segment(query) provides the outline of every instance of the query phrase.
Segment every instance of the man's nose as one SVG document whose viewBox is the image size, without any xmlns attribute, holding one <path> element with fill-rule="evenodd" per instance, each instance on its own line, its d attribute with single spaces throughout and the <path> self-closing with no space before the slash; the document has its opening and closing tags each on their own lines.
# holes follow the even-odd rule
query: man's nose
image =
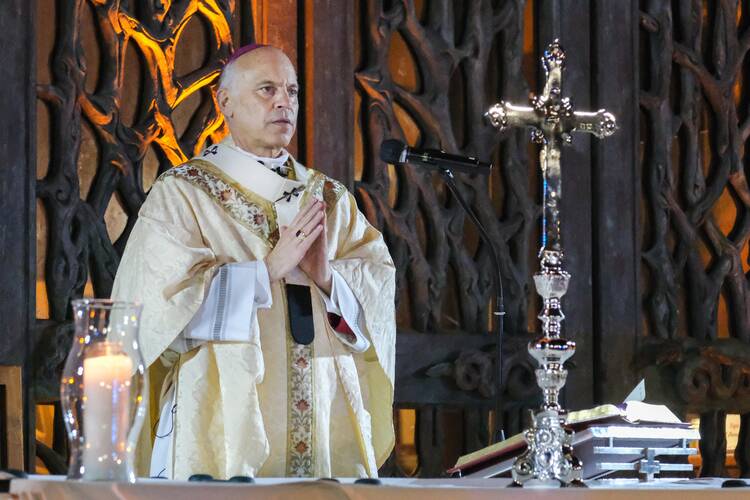
<svg viewBox="0 0 750 500">
<path fill-rule="evenodd" d="M 275 106 L 277 108 L 287 108 L 292 109 L 292 99 L 289 94 L 288 90 L 284 89 L 279 91 L 276 95 Z"/>
</svg>

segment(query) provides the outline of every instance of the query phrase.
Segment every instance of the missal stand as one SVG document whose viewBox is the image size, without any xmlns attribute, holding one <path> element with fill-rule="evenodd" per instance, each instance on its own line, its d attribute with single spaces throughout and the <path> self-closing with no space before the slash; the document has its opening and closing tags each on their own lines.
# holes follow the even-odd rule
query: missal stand
<svg viewBox="0 0 750 500">
<path fill-rule="evenodd" d="M 576 449 L 576 455 L 582 463 L 581 479 L 587 480 L 605 478 L 637 478 L 643 481 L 654 481 L 656 474 L 660 477 L 693 477 L 693 466 L 687 459 L 698 452 L 692 444 L 700 438 L 699 431 L 682 422 L 664 406 L 646 404 L 634 400 L 619 406 L 605 405 L 593 409 L 570 413 L 565 421 L 565 427 L 575 430 L 570 444 Z M 460 458 L 454 467 L 447 472 L 459 477 L 491 478 L 508 476 L 519 456 L 527 455 L 527 446 L 524 434 L 518 434 L 506 440 Z"/>
<path fill-rule="evenodd" d="M 674 427 L 642 426 L 593 426 L 575 433 L 571 443 L 583 465 L 581 475 L 584 480 L 607 478 L 637 477 L 643 481 L 653 481 L 658 474 L 659 478 L 693 476 L 693 466 L 686 458 L 697 453 L 697 449 L 689 445 L 700 437 L 697 429 Z M 449 470 L 454 476 L 464 477 L 491 478 L 508 476 L 518 455 L 526 449 L 524 439 L 519 439 L 514 449 L 504 449 L 471 462 L 466 462 Z"/>
</svg>

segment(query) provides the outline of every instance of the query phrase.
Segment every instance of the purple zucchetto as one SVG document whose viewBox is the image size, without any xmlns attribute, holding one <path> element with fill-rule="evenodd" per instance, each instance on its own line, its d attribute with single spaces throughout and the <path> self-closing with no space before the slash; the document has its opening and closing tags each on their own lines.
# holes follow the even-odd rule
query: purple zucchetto
<svg viewBox="0 0 750 500">
<path fill-rule="evenodd" d="M 228 65 L 239 58 L 243 55 L 253 51 L 260 48 L 267 47 L 273 47 L 267 44 L 261 44 L 253 43 L 238 48 L 232 53 L 227 61 L 226 65 Z"/>
</svg>

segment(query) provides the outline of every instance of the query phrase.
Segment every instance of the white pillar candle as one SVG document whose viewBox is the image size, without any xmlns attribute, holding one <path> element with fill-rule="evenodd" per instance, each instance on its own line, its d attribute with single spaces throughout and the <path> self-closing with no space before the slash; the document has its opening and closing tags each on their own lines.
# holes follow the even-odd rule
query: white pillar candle
<svg viewBox="0 0 750 500">
<path fill-rule="evenodd" d="M 90 347 L 83 364 L 84 403 L 83 412 L 83 433 L 85 440 L 82 459 L 84 468 L 83 479 L 107 479 L 112 480 L 125 479 L 124 475 L 127 462 L 127 443 L 130 413 L 130 388 L 133 363 L 120 346 L 109 342 L 102 342 Z"/>
</svg>

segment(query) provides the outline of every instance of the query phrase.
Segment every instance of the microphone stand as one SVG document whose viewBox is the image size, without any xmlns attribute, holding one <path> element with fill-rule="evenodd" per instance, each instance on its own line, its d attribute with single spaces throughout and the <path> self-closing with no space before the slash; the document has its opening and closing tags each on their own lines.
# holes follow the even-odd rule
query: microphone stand
<svg viewBox="0 0 750 500">
<path fill-rule="evenodd" d="M 478 230 L 481 238 L 488 247 L 494 271 L 493 275 L 495 288 L 494 334 L 497 340 L 496 360 L 497 393 L 495 409 L 496 429 L 494 441 L 498 442 L 504 440 L 502 405 L 503 394 L 502 353 L 503 320 L 505 314 L 503 296 L 502 280 L 498 258 L 493 244 L 486 230 L 474 212 L 460 193 L 456 184 L 453 173 L 449 168 L 442 167 L 439 171 L 446 184 L 450 190 Z"/>
</svg>

